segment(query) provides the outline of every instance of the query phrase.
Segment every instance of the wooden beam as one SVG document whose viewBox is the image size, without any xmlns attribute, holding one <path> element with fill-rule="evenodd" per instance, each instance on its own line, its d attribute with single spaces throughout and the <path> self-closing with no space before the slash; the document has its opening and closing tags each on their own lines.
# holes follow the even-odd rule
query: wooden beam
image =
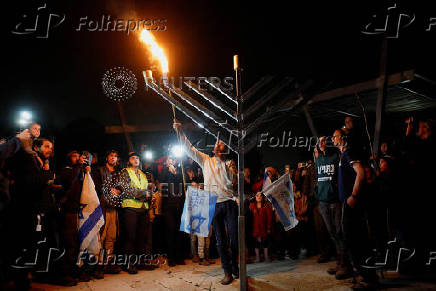
<svg viewBox="0 0 436 291">
<path fill-rule="evenodd" d="M 306 120 L 311 131 L 313 136 L 316 137 L 318 137 L 318 134 L 314 124 L 313 120 L 309 111 L 309 110 L 307 103 L 304 107 L 303 105 L 303 110 L 305 114 Z"/>
<path fill-rule="evenodd" d="M 364 91 L 373 90 L 383 87 L 384 78 L 379 78 L 364 82 L 359 83 L 349 86 L 332 90 L 315 95 L 308 103 L 309 104 L 326 101 L 334 99 L 348 95 L 353 95 Z M 410 81 L 414 79 L 414 70 L 409 70 L 389 75 L 387 78 L 387 86 L 395 85 L 406 81 Z"/>
<path fill-rule="evenodd" d="M 124 131 L 128 133 L 147 132 L 157 132 L 159 131 L 164 132 L 169 131 L 173 131 L 172 124 L 168 123 L 169 124 L 165 124 L 143 125 L 136 126 L 132 125 L 125 125 L 124 128 L 121 126 L 105 126 L 105 133 L 108 134 L 124 134 Z M 191 130 L 203 130 L 197 126 L 196 126 L 192 124 L 188 123 L 185 125 L 184 123 L 184 129 Z"/>
</svg>

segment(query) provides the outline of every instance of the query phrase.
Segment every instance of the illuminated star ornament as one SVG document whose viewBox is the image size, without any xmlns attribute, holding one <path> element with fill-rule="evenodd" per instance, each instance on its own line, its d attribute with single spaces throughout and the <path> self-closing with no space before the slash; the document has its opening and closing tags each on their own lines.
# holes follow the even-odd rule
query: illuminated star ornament
<svg viewBox="0 0 436 291">
<path fill-rule="evenodd" d="M 137 89 L 137 80 L 133 72 L 123 67 L 115 67 L 105 72 L 102 79 L 102 85 L 103 93 L 110 99 L 118 102 L 125 101 L 131 97 L 135 93 Z"/>
</svg>

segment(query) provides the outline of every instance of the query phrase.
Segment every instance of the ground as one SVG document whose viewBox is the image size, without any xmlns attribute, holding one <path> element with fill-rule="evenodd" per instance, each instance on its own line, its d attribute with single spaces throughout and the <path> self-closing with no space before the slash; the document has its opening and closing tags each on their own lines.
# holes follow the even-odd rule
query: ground
<svg viewBox="0 0 436 291">
<path fill-rule="evenodd" d="M 107 291 L 130 290 L 181 290 L 185 291 L 192 290 L 239 290 L 239 280 L 235 280 L 231 285 L 223 286 L 219 282 L 224 275 L 219 263 L 207 267 L 192 263 L 190 260 L 186 260 L 187 264 L 182 266 L 170 267 L 163 265 L 152 271 L 140 271 L 135 275 L 130 275 L 124 272 L 117 275 L 105 275 L 104 280 L 94 280 L 84 283 L 80 283 L 74 287 L 63 287 L 36 283 L 32 284 L 32 291 L 43 290 L 93 290 L 97 291 L 102 290 Z M 249 290 L 265 290 L 269 291 L 284 290 L 351 290 L 352 285 L 350 280 L 339 281 L 325 271 L 335 263 L 331 262 L 323 264 L 318 264 L 315 257 L 296 261 L 288 259 L 281 261 L 265 262 L 247 265 L 249 280 Z M 396 290 L 436 290 L 436 284 L 432 281 L 417 282 L 416 280 L 399 279 L 395 274 L 386 274 L 386 279 L 381 280 L 383 289 Z"/>
</svg>

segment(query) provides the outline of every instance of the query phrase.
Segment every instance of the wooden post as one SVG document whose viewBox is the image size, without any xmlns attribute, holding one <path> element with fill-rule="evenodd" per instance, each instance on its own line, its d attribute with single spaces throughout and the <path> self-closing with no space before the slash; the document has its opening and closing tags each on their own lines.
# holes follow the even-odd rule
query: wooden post
<svg viewBox="0 0 436 291">
<path fill-rule="evenodd" d="M 382 124 L 382 119 L 384 114 L 385 108 L 385 104 L 387 93 L 387 74 L 386 76 L 387 70 L 387 39 L 384 39 L 382 43 L 380 65 L 380 74 L 378 88 L 378 94 L 376 108 L 376 120 L 374 136 L 373 150 L 374 154 L 378 155 L 379 151 L 380 140 Z"/>
<path fill-rule="evenodd" d="M 126 123 L 123 107 L 121 102 L 117 102 L 117 106 L 119 114 L 119 116 L 121 124 L 128 148 L 129 152 L 130 152 L 134 151 L 132 141 L 131 142 L 129 131 L 128 133 Z"/>
</svg>

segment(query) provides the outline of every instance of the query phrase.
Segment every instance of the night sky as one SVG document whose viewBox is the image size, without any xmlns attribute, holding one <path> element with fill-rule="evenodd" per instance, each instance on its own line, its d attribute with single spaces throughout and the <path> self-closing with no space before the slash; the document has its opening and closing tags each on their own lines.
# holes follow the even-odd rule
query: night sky
<svg viewBox="0 0 436 291">
<path fill-rule="evenodd" d="M 364 35 L 361 31 L 375 13 L 383 15 L 392 1 L 349 1 L 345 4 L 334 1 L 269 1 L 236 3 L 232 1 L 112 1 L 27 1 L 17 0 L 4 5 L 2 16 L 1 116 L 0 136 L 7 136 L 17 130 L 16 119 L 17 112 L 22 109 L 32 110 L 36 119 L 44 125 L 43 134 L 59 136 L 61 146 L 64 151 L 72 147 L 94 147 L 101 151 L 108 143 L 112 146 L 124 141 L 121 136 L 106 137 L 101 131 L 102 126 L 120 124 L 115 104 L 104 95 L 101 88 L 101 80 L 105 71 L 116 66 L 122 66 L 133 71 L 138 81 L 138 91 L 124 104 L 128 124 L 167 124 L 170 128 L 171 116 L 170 106 L 153 93 L 145 91 L 141 72 L 152 65 L 148 53 L 136 34 L 128 35 L 124 32 L 100 32 L 76 31 L 81 18 L 88 15 L 88 19 L 100 19 L 103 14 L 116 18 L 130 17 L 138 19 L 166 19 L 166 30 L 153 34 L 168 55 L 171 76 L 232 76 L 232 55 L 239 54 L 243 69 L 243 88 L 247 88 L 262 76 L 269 74 L 280 74 L 292 76 L 302 81 L 310 79 L 321 89 L 327 90 L 375 78 L 379 72 L 379 58 L 382 35 Z M 414 69 L 435 81 L 436 24 L 433 31 L 426 32 L 430 17 L 436 17 L 436 9 L 425 3 L 416 4 L 396 1 L 402 12 L 416 17 L 411 25 L 401 29 L 398 38 L 389 40 L 388 71 L 392 73 L 407 69 Z M 37 7 L 44 2 L 51 13 L 65 14 L 65 21 L 57 27 L 50 29 L 48 39 L 37 39 L 34 34 L 18 35 L 11 33 L 17 23 L 22 22 L 22 14 L 34 15 Z"/>
</svg>

